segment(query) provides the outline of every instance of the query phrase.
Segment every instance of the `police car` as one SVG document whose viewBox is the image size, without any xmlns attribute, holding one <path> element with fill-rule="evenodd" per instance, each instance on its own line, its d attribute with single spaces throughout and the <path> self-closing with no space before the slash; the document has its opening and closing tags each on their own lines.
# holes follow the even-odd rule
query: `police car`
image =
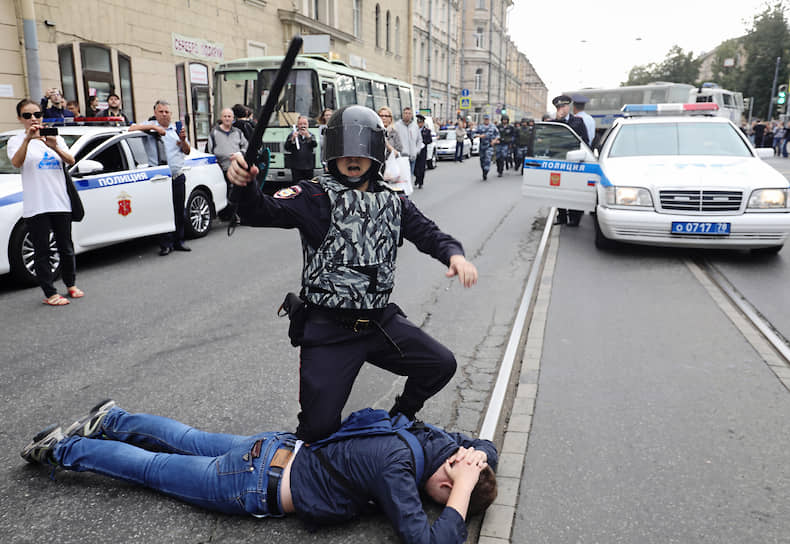
<svg viewBox="0 0 790 544">
<path fill-rule="evenodd" d="M 456 135 L 454 129 L 439 130 L 436 142 L 436 155 L 439 160 L 446 158 L 453 159 L 455 158 L 456 146 Z M 471 158 L 471 140 L 466 136 L 464 139 L 463 150 L 462 154 L 463 158 Z"/>
<path fill-rule="evenodd" d="M 603 138 L 599 152 L 593 153 L 567 125 L 558 123 L 536 123 L 534 137 L 523 173 L 523 195 L 543 204 L 594 212 L 595 242 L 599 248 L 611 247 L 617 242 L 663 246 L 707 248 L 750 249 L 756 253 L 776 253 L 781 249 L 790 232 L 790 186 L 786 178 L 761 159 L 774 155 L 772 149 L 755 149 L 741 131 L 727 118 L 700 115 L 716 109 L 717 104 L 647 104 L 623 106 L 623 111 L 628 117 L 617 120 Z"/>
<path fill-rule="evenodd" d="M 72 235 L 76 254 L 134 238 L 174 231 L 171 174 L 164 157 L 157 157 L 157 164 L 150 164 L 144 145 L 145 132 L 128 132 L 125 126 L 74 126 L 57 127 L 77 162 L 69 170 L 85 208 L 85 219 L 72 225 Z M 22 130 L 0 133 L 0 246 L 6 250 L 0 253 L 0 274 L 11 272 L 15 278 L 24 283 L 34 283 L 33 249 L 22 214 L 22 185 L 20 171 L 12 166 L 6 151 L 7 141 Z M 227 207 L 226 185 L 220 168 L 214 156 L 193 149 L 185 161 L 186 190 L 187 236 L 200 237 L 207 233 L 217 212 Z M 58 270 L 59 263 L 53 238 L 51 242 L 53 270 Z"/>
</svg>

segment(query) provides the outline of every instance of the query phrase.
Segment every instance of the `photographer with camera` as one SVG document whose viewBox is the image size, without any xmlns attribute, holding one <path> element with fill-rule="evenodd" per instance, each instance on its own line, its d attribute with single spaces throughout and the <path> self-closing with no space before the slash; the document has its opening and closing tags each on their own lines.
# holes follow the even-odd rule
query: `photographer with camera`
<svg viewBox="0 0 790 544">
<path fill-rule="evenodd" d="M 46 91 L 44 98 L 41 101 L 41 109 L 43 112 L 43 117 L 46 119 L 58 119 L 73 118 L 75 114 L 66 107 L 66 101 L 61 91 L 56 88 L 51 88 Z M 51 104 L 50 108 L 47 104 Z"/>
<path fill-rule="evenodd" d="M 53 284 L 53 274 L 50 265 L 50 231 L 54 234 L 62 268 L 62 277 L 71 298 L 80 298 L 85 295 L 75 284 L 75 259 L 71 231 L 71 202 L 67 192 L 64 165 L 72 165 L 75 161 L 62 137 L 56 135 L 56 129 L 47 129 L 41 126 L 42 111 L 38 104 L 25 98 L 16 105 L 17 116 L 25 131 L 8 139 L 7 152 L 13 166 L 21 170 L 23 193 L 23 213 L 34 249 L 34 259 L 36 276 L 45 295 L 44 304 L 58 306 L 69 304 L 69 300 L 59 295 Z"/>
</svg>

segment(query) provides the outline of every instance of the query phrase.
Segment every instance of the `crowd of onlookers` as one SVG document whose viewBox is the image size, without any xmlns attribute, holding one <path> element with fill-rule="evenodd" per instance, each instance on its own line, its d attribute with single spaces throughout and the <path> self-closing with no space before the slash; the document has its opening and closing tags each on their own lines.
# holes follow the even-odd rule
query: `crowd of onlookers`
<svg viewBox="0 0 790 544">
<path fill-rule="evenodd" d="M 750 125 L 745 121 L 741 123 L 741 129 L 747 136 L 755 147 L 769 148 L 773 148 L 775 156 L 788 157 L 787 145 L 790 138 L 790 121 L 785 121 L 775 120 L 768 122 L 757 119 L 752 121 Z"/>
</svg>

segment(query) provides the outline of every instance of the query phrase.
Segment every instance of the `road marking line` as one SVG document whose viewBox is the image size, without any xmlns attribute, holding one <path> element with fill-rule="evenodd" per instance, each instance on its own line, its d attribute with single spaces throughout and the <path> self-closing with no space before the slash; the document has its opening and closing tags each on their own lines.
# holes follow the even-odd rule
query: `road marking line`
<svg viewBox="0 0 790 544">
<path fill-rule="evenodd" d="M 684 259 L 685 264 L 707 291 L 719 307 L 732 322 L 785 387 L 790 391 L 790 349 L 773 331 L 768 323 L 760 317 L 755 309 L 730 283 L 722 273 L 709 264 L 703 267 L 689 259 Z"/>
<path fill-rule="evenodd" d="M 510 544 L 518 497 L 529 439 L 535 403 L 538 392 L 538 382 L 543 343 L 543 338 L 559 244 L 559 230 L 551 228 L 556 209 L 552 208 L 547 218 L 547 224 L 530 275 L 514 326 L 510 342 L 515 345 L 507 347 L 495 388 L 500 387 L 503 392 L 500 397 L 493 394 L 483 427 L 489 435 L 480 437 L 492 440 L 501 414 L 505 390 L 509 381 L 513 361 L 505 360 L 511 352 L 514 358 L 522 337 L 527 312 L 536 284 L 538 288 L 531 317 L 519 375 L 518 385 L 509 420 L 506 424 L 497 473 L 498 484 L 500 492 L 496 500 L 487 510 L 481 526 L 478 544 Z M 535 282 L 540 271 L 540 284 Z M 540 270 L 544 252 L 545 262 Z M 551 244 L 545 252 L 550 237 Z"/>
</svg>

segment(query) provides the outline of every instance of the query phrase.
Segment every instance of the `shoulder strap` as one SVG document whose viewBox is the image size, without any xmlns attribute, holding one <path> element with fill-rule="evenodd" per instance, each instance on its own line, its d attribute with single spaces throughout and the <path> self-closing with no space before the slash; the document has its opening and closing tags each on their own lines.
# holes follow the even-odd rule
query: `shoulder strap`
<svg viewBox="0 0 790 544">
<path fill-rule="evenodd" d="M 396 430 L 397 436 L 410 448 L 415 469 L 415 480 L 418 486 L 423 478 L 425 467 L 425 456 L 423 446 L 412 432 L 405 428 Z"/>
</svg>

